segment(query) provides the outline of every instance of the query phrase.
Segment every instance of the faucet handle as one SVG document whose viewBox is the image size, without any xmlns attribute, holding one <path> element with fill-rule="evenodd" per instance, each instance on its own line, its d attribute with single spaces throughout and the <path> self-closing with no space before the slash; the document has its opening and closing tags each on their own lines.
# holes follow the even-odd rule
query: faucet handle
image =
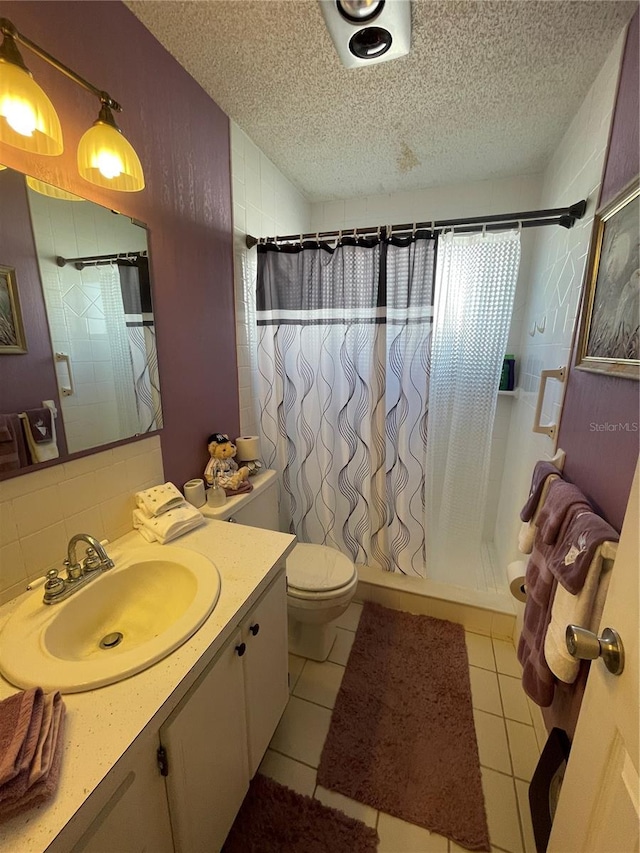
<svg viewBox="0 0 640 853">
<path fill-rule="evenodd" d="M 91 546 L 86 549 L 86 556 L 83 562 L 84 571 L 92 571 L 101 568 L 102 562 L 100 558 L 96 553 L 96 550 Z"/>
<path fill-rule="evenodd" d="M 44 585 L 45 593 L 45 602 L 49 598 L 55 598 L 55 596 L 60 594 L 65 589 L 65 584 L 63 579 L 58 577 L 59 573 L 58 569 L 53 568 L 48 570 L 46 574 L 47 579 Z"/>
</svg>

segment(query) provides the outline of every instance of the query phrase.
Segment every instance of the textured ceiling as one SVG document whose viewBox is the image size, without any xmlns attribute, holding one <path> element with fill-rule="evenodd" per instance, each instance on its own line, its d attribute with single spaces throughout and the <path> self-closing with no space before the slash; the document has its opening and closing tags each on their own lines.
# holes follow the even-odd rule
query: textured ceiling
<svg viewBox="0 0 640 853">
<path fill-rule="evenodd" d="M 345 69 L 339 61 L 316 0 L 218 0 L 191 2 L 164 0 L 125 0 L 127 6 L 229 115 L 311 201 L 360 196 L 541 171 L 596 76 L 616 38 L 637 7 L 635 2 L 495 0 L 412 0 L 412 50 L 406 57 L 364 68 Z"/>
</svg>

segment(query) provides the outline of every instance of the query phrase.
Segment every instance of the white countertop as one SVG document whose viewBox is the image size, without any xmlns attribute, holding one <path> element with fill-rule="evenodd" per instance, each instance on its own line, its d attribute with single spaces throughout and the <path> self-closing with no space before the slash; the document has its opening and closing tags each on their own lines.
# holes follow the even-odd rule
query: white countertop
<svg viewBox="0 0 640 853">
<path fill-rule="evenodd" d="M 55 798 L 47 804 L 29 811 L 0 826 L 0 850 L 12 853 L 38 853 L 48 847 L 143 730 L 151 724 L 158 728 L 223 644 L 275 575 L 278 566 L 295 542 L 295 536 L 208 519 L 205 525 L 167 545 L 192 549 L 208 557 L 218 568 L 222 581 L 219 601 L 201 628 L 179 648 L 162 660 L 140 673 L 115 684 L 82 693 L 63 696 L 67 711 L 64 737 L 65 743 L 59 787 Z M 144 547 L 145 541 L 136 531 L 106 546 L 109 555 L 116 560 L 121 546 Z M 0 609 L 0 627 L 24 597 L 20 596 Z M 16 692 L 17 688 L 0 677 L 0 700 Z M 42 596 L 42 587 L 26 594 Z"/>
</svg>

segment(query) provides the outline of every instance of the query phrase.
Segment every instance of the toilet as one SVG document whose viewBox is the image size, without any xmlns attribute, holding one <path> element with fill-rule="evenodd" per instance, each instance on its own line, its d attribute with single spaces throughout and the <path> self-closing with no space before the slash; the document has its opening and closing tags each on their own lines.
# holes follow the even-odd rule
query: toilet
<svg viewBox="0 0 640 853">
<path fill-rule="evenodd" d="M 321 545 L 297 543 L 286 560 L 289 651 L 294 654 L 320 661 L 327 660 L 337 634 L 336 621 L 347 609 L 356 591 L 358 578 L 355 566 L 349 558 L 335 549 Z M 206 504 L 200 508 L 206 517 L 268 529 L 279 530 L 276 488 L 277 484 L 277 472 L 268 470 L 251 478 L 253 492 L 228 498 L 223 507 L 211 507 Z"/>
</svg>

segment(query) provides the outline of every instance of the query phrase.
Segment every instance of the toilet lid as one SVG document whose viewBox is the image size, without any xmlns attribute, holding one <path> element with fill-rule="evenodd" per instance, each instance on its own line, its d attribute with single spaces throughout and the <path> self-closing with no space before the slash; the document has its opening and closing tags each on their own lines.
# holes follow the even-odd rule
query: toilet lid
<svg viewBox="0 0 640 853">
<path fill-rule="evenodd" d="M 306 592 L 338 590 L 351 582 L 355 574 L 355 567 L 349 559 L 338 551 L 329 547 L 303 543 L 297 543 L 286 561 L 286 573 L 289 586 Z"/>
</svg>

